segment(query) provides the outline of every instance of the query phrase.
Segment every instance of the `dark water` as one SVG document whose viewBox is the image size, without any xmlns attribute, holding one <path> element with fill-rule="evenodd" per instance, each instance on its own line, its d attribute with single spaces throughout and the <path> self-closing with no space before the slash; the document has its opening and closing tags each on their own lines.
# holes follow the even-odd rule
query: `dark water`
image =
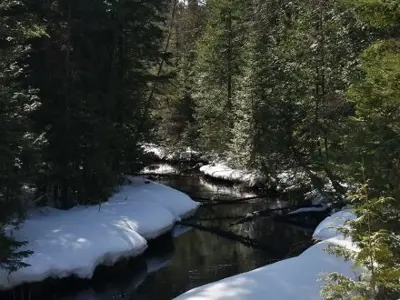
<svg viewBox="0 0 400 300">
<path fill-rule="evenodd" d="M 173 239 L 166 237 L 152 245 L 143 262 L 136 263 L 122 272 L 117 272 L 110 278 L 97 285 L 68 291 L 67 295 L 53 295 L 52 299 L 77 300 L 145 299 L 154 300 L 169 300 L 192 288 L 240 273 L 245 272 L 276 261 L 299 254 L 310 245 L 312 232 L 282 223 L 276 223 L 269 219 L 260 219 L 255 221 L 234 226 L 229 226 L 236 220 L 230 217 L 242 216 L 259 209 L 274 208 L 286 205 L 275 199 L 274 198 L 255 200 L 250 203 L 207 207 L 201 207 L 194 218 L 196 223 L 208 228 L 217 228 L 222 232 L 212 233 L 203 230 L 191 229 L 179 226 L 175 230 L 175 234 L 182 233 Z M 174 176 L 158 180 L 175 188 L 203 198 L 234 199 L 255 195 L 238 192 L 234 187 L 211 184 L 198 176 Z M 223 234 L 229 230 L 229 239 Z M 256 247 L 249 246 L 251 243 Z"/>
</svg>

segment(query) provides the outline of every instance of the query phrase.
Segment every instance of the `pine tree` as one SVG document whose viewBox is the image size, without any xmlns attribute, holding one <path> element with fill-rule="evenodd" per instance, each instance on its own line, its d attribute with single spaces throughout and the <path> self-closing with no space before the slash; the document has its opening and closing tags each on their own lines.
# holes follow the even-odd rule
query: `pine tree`
<svg viewBox="0 0 400 300">
<path fill-rule="evenodd" d="M 77 203 L 96 203 L 105 199 L 117 184 L 119 176 L 123 173 L 134 171 L 138 166 L 140 154 L 139 143 L 146 137 L 150 94 L 150 84 L 156 77 L 153 72 L 162 57 L 160 45 L 163 37 L 162 25 L 164 20 L 166 1 L 160 0 L 145 4 L 137 1 L 112 1 L 102 2 L 94 1 L 58 0 L 51 4 L 34 1 L 30 3 L 31 9 L 40 13 L 47 21 L 48 36 L 35 42 L 34 51 L 28 62 L 32 70 L 28 83 L 40 90 L 41 108 L 32 115 L 37 135 L 42 136 L 44 142 L 40 151 L 42 163 L 38 172 L 41 176 L 36 180 L 39 187 L 38 197 L 46 197 L 53 200 L 59 207 L 68 208 Z"/>
<path fill-rule="evenodd" d="M 168 52 L 171 56 L 164 67 L 163 73 L 167 75 L 173 75 L 168 82 L 161 85 L 167 92 L 161 94 L 158 100 L 158 106 L 154 108 L 154 112 L 160 119 L 158 129 L 159 133 L 158 137 L 170 148 L 187 146 L 196 147 L 197 130 L 194 116 L 195 112 L 195 105 L 193 97 L 195 82 L 194 66 L 196 58 L 196 45 L 203 33 L 205 17 L 204 16 L 204 7 L 199 5 L 197 1 L 192 0 L 187 3 L 181 2 L 177 2 L 175 7 L 169 17 L 170 27 L 168 35 L 170 40 Z"/>
<path fill-rule="evenodd" d="M 366 167 L 367 177 L 371 179 L 371 188 L 378 191 L 383 190 L 391 190 L 394 197 L 398 198 L 400 194 L 398 183 L 400 179 L 399 167 L 400 163 L 399 153 L 400 145 L 400 104 L 399 100 L 400 94 L 399 86 L 400 48 L 400 40 L 391 39 L 376 42 L 362 54 L 362 62 L 364 74 L 362 80 L 349 91 L 349 96 L 356 107 L 356 115 L 350 122 L 350 126 L 356 129 L 347 141 L 351 150 L 350 156 L 356 161 L 363 161 Z M 352 165 L 350 171 L 356 181 L 363 177 L 357 166 Z"/>
<path fill-rule="evenodd" d="M 279 119 L 286 121 L 279 126 L 278 135 L 285 136 L 282 145 L 289 150 L 290 160 L 308 172 L 310 176 L 320 173 L 320 177 L 329 177 L 339 191 L 343 192 L 337 184 L 338 176 L 334 173 L 332 165 L 344 150 L 340 146 L 340 129 L 344 127 L 347 116 L 352 115 L 352 107 L 345 101 L 345 93 L 351 83 L 352 73 L 357 71 L 358 66 L 357 61 L 358 54 L 362 51 L 366 40 L 363 30 L 363 24 L 357 20 L 351 10 L 349 10 L 339 1 L 334 0 L 330 1 L 309 0 L 287 3 L 284 9 L 287 18 L 282 20 L 283 24 L 278 46 L 279 70 L 283 78 L 282 83 L 277 83 L 274 94 L 277 99 L 282 99 L 278 107 L 274 107 L 272 113 L 282 112 Z"/>
<path fill-rule="evenodd" d="M 197 51 L 196 74 L 196 89 L 195 93 L 196 113 L 196 120 L 199 126 L 200 136 L 200 142 L 202 147 L 222 153 L 227 150 L 232 136 L 231 131 L 233 127 L 234 109 L 234 100 L 235 94 L 238 89 L 238 77 L 241 72 L 241 67 L 245 50 L 246 31 L 248 27 L 249 16 L 252 11 L 252 1 L 223 0 L 225 1 L 207 1 L 207 23 L 204 35 L 199 43 Z"/>
<path fill-rule="evenodd" d="M 357 201 L 355 208 L 358 218 L 350 222 L 348 227 L 343 230 L 361 250 L 357 253 L 347 251 L 341 248 L 335 249 L 333 253 L 355 259 L 355 264 L 363 267 L 367 270 L 356 280 L 349 279 L 340 274 L 331 274 L 322 293 L 325 299 L 398 299 L 400 295 L 400 239 L 400 225 L 399 221 L 400 213 L 399 164 L 400 134 L 399 87 L 400 46 L 398 36 L 398 26 L 400 22 L 400 7 L 397 1 L 377 1 L 352 1 L 348 3 L 365 20 L 373 27 L 387 29 L 382 33 L 391 39 L 377 41 L 364 51 L 361 58 L 363 75 L 351 88 L 348 95 L 355 107 L 355 116 L 349 122 L 350 134 L 344 140 L 352 160 L 348 165 L 350 177 L 359 182 L 369 178 L 368 184 L 364 184 L 355 197 Z M 357 162 L 362 162 L 361 168 Z"/>
<path fill-rule="evenodd" d="M 22 61 L 29 51 L 28 40 L 33 37 L 43 35 L 42 29 L 35 24 L 33 16 L 27 12 L 22 4 L 16 1 L 3 1 L 0 5 L 0 22 L 2 26 L 0 30 L 0 155 L 0 267 L 12 272 L 21 267 L 26 266 L 20 259 L 29 255 L 31 251 L 19 251 L 18 248 L 24 245 L 24 242 L 14 241 L 10 234 L 6 234 L 4 225 L 10 222 L 16 223 L 22 217 L 23 199 L 21 201 L 21 188 L 25 178 L 25 161 L 23 155 L 25 151 L 25 135 L 28 130 L 27 112 L 33 108 L 35 103 L 35 96 L 32 90 L 24 89 L 21 83 L 21 78 L 26 74 Z"/>
<path fill-rule="evenodd" d="M 326 278 L 324 287 L 321 294 L 327 300 L 339 299 L 364 300 L 376 299 L 377 300 L 396 300 L 400 295 L 400 241 L 399 237 L 400 229 L 398 220 L 399 220 L 398 200 L 386 196 L 382 196 L 375 198 L 371 195 L 368 188 L 368 184 L 364 184 L 352 198 L 356 200 L 357 204 L 355 211 L 358 218 L 349 222 L 341 231 L 347 236 L 359 247 L 359 251 L 350 250 L 337 246 L 328 248 L 331 253 L 354 261 L 356 266 L 362 270 L 356 280 L 348 278 L 339 273 L 332 273 Z"/>
<path fill-rule="evenodd" d="M 237 91 L 234 97 L 234 125 L 232 129 L 232 140 L 229 146 L 229 155 L 233 160 L 233 162 L 241 167 L 247 167 L 260 169 L 266 172 L 272 172 L 272 164 L 277 158 L 274 154 L 280 152 L 278 148 L 281 143 L 274 141 L 280 136 L 275 133 L 275 126 L 279 126 L 279 118 L 273 118 L 278 115 L 275 105 L 277 100 L 274 94 L 282 80 L 279 76 L 279 62 L 277 56 L 277 42 L 281 34 L 284 3 L 280 1 L 255 1 L 253 5 L 253 12 L 248 27 L 244 50 L 243 61 L 241 67 L 241 72 L 238 77 Z"/>
</svg>

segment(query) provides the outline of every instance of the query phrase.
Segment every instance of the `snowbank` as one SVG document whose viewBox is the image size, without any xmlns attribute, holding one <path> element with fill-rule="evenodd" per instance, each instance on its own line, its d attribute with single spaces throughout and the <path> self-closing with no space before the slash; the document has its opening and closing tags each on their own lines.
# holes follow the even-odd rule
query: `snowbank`
<svg viewBox="0 0 400 300">
<path fill-rule="evenodd" d="M 310 180 L 306 173 L 299 170 L 290 169 L 286 170 L 283 170 L 279 172 L 276 176 L 276 181 L 277 189 L 278 191 L 287 192 L 294 190 L 300 189 L 302 186 L 306 185 L 310 185 Z"/>
<path fill-rule="evenodd" d="M 142 147 L 143 151 L 148 155 L 156 159 L 166 161 L 193 161 L 204 160 L 200 152 L 192 150 L 189 146 L 185 149 L 175 150 L 171 150 L 165 147 L 160 146 L 153 144 L 143 144 Z"/>
<path fill-rule="evenodd" d="M 145 144 L 141 146 L 145 154 L 147 154 L 161 160 L 165 159 L 167 154 L 166 153 L 167 151 L 163 147 L 157 146 L 153 144 Z"/>
<path fill-rule="evenodd" d="M 333 237 L 342 236 L 342 234 L 339 230 L 340 227 L 344 226 L 347 222 L 356 218 L 356 216 L 352 210 L 348 209 L 344 209 L 335 213 L 328 217 L 320 223 L 314 231 L 313 238 L 319 240 L 325 240 Z"/>
<path fill-rule="evenodd" d="M 228 166 L 224 163 L 214 163 L 216 164 L 205 165 L 200 168 L 200 172 L 208 176 L 216 179 L 220 179 L 233 182 L 238 182 L 247 184 L 250 186 L 255 186 L 263 181 L 263 177 L 256 172 L 245 171 L 245 170 L 234 169 Z"/>
<path fill-rule="evenodd" d="M 161 174 L 159 175 L 166 174 L 179 174 L 179 171 L 174 167 L 168 164 L 153 164 L 155 165 L 147 166 L 142 169 L 140 173 L 145 174 Z"/>
<path fill-rule="evenodd" d="M 214 184 L 209 181 L 205 180 L 204 178 L 200 177 L 199 179 L 201 184 L 204 188 L 210 192 L 211 196 L 215 194 L 219 197 L 222 195 L 223 196 L 227 196 L 230 198 L 234 197 L 239 198 L 257 197 L 257 194 L 251 192 L 243 191 L 239 188 L 232 186 L 226 186 L 218 184 Z"/>
<path fill-rule="evenodd" d="M 304 194 L 305 198 L 305 200 L 309 201 L 314 206 L 300 208 L 293 211 L 289 212 L 289 215 L 299 214 L 307 212 L 320 212 L 327 211 L 330 207 L 329 199 L 323 195 L 316 189 L 314 189 L 309 192 Z M 333 237 L 334 235 L 330 236 Z"/>
<path fill-rule="evenodd" d="M 31 214 L 18 230 L 14 230 L 13 235 L 18 240 L 24 240 L 28 242 L 26 248 L 35 252 L 29 257 L 24 259 L 30 266 L 19 270 L 9 275 L 5 270 L 0 269 L 0 289 L 8 289 L 25 282 L 34 282 L 43 280 L 48 277 L 54 277 L 61 278 L 73 275 L 82 278 L 91 278 L 96 267 L 101 264 L 110 265 L 125 257 L 136 256 L 144 252 L 147 247 L 147 240 L 156 238 L 172 228 L 176 220 L 194 213 L 199 204 L 193 201 L 185 194 L 166 186 L 134 177 L 128 177 L 133 184 L 123 186 L 105 203 L 100 206 L 76 207 L 68 211 L 63 211 L 50 208 Z"/>
<path fill-rule="evenodd" d="M 320 233 L 334 225 L 344 224 L 345 219 L 349 220 L 355 216 L 349 211 L 341 211 L 327 218 L 320 224 L 319 229 L 315 232 L 314 237 L 324 237 L 322 241 L 311 247 L 299 256 L 262 267 L 247 273 L 241 274 L 199 287 L 185 293 L 174 300 L 226 300 L 230 299 L 241 300 L 262 300 L 266 299 L 281 300 L 321 300 L 320 292 L 323 284 L 323 278 L 328 274 L 334 272 L 340 273 L 350 278 L 356 278 L 359 273 L 353 269 L 353 263 L 342 258 L 328 253 L 325 249 L 330 245 L 338 245 L 354 251 L 359 250 L 355 246 L 349 239 L 345 238 L 336 231 L 330 233 L 335 236 L 325 239 L 326 235 L 320 236 Z"/>
</svg>

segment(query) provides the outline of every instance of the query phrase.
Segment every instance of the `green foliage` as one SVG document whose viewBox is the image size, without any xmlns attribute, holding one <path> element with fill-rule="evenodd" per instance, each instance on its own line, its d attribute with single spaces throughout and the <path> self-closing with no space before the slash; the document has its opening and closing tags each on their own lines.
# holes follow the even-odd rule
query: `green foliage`
<svg viewBox="0 0 400 300">
<path fill-rule="evenodd" d="M 0 267 L 12 271 L 25 265 L 20 260 L 31 253 L 27 251 L 18 251 L 18 248 L 24 245 L 24 243 L 15 241 L 9 236 L 4 233 L 4 225 L 21 217 L 23 204 L 20 197 L 22 181 L 26 176 L 27 170 L 26 151 L 23 147 L 26 143 L 26 134 L 28 127 L 27 113 L 35 107 L 36 96 L 32 89 L 23 87 L 21 81 L 22 74 L 26 71 L 22 61 L 29 51 L 28 39 L 39 36 L 43 33 L 42 28 L 35 24 L 31 14 L 25 13 L 22 3 L 15 1 L 3 1 L 0 5 L 0 22 L 2 26 L 0 30 L 0 149 Z"/>
<path fill-rule="evenodd" d="M 0 235 L 0 268 L 6 270 L 11 273 L 21 268 L 29 266 L 21 260 L 34 252 L 27 250 L 20 251 L 19 248 L 25 245 L 25 242 L 19 242 L 10 237 L 3 232 L 3 228 L 1 228 Z"/>
<path fill-rule="evenodd" d="M 348 151 L 348 175 L 358 182 L 370 177 L 368 185 L 364 185 L 353 198 L 357 199 L 356 211 L 358 218 L 350 222 L 344 231 L 361 251 L 351 253 L 342 249 L 335 249 L 334 253 L 354 260 L 356 265 L 365 269 L 358 280 L 354 281 L 339 274 L 331 274 L 322 293 L 325 299 L 398 299 L 400 295 L 400 223 L 400 193 L 399 184 L 400 114 L 400 89 L 400 45 L 395 29 L 388 32 L 390 39 L 376 41 L 361 55 L 362 77 L 349 89 L 348 96 L 355 109 L 355 114 L 349 121 L 348 128 L 352 128 L 352 132 L 344 136 L 343 143 Z M 349 2 L 360 16 L 374 27 L 398 26 L 400 13 L 398 1 L 361 0 Z M 361 169 L 357 162 L 362 162 Z"/>
<path fill-rule="evenodd" d="M 144 1 L 88 1 L 64 0 L 40 1 L 31 0 L 21 1 L 4 0 L 0 5 L 0 117 L 0 267 L 13 271 L 25 265 L 19 262 L 31 252 L 17 250 L 25 243 L 12 240 L 6 224 L 20 219 L 26 207 L 36 200 L 59 207 L 68 208 L 78 203 L 98 203 L 105 200 L 117 185 L 122 174 L 136 171 L 140 166 L 141 149 L 139 144 L 148 136 L 148 117 L 150 85 L 159 78 L 153 73 L 164 54 L 160 49 L 164 38 L 163 24 L 165 20 L 167 0 Z M 36 199 L 26 199 L 21 190 L 24 184 L 35 185 Z"/>
<path fill-rule="evenodd" d="M 199 125 L 200 143 L 203 148 L 217 151 L 221 153 L 225 152 L 232 137 L 231 131 L 234 123 L 234 100 L 240 81 L 241 67 L 243 63 L 245 51 L 246 32 L 248 28 L 249 16 L 251 9 L 251 1 L 221 0 L 207 2 L 207 25 L 203 36 L 198 45 L 197 52 L 198 56 L 195 69 L 196 75 L 195 86 L 196 120 Z"/>
<path fill-rule="evenodd" d="M 362 63 L 364 74 L 361 82 L 350 89 L 349 96 L 356 107 L 356 116 L 350 123 L 357 129 L 351 137 L 351 147 L 353 156 L 359 161 L 363 160 L 367 171 L 367 176 L 372 180 L 371 187 L 378 190 L 386 189 L 396 193 L 397 198 L 399 194 L 398 184 L 400 180 L 399 165 L 399 152 L 395 149 L 400 149 L 400 91 L 399 87 L 400 79 L 400 43 L 396 40 L 378 41 L 365 51 L 362 57 Z M 355 164 L 353 173 L 359 180 L 362 175 Z"/>
<path fill-rule="evenodd" d="M 343 233 L 353 241 L 359 249 L 358 251 L 348 250 L 341 247 L 331 247 L 330 251 L 333 253 L 354 261 L 359 273 L 357 280 L 352 279 L 336 273 L 330 274 L 325 283 L 322 295 L 326 300 L 335 299 L 350 299 L 354 300 L 385 299 L 385 300 L 396 299 L 400 296 L 400 238 L 399 240 L 400 228 L 398 222 L 399 215 L 398 204 L 396 200 L 392 198 L 383 196 L 376 198 L 370 197 L 370 193 L 367 184 L 364 184 L 352 198 L 357 202 L 355 207 L 356 219 L 349 222 L 345 227 L 341 229 Z"/>
<path fill-rule="evenodd" d="M 395 23 L 400 21 L 400 3 L 396 0 L 346 0 L 347 4 L 354 7 L 358 15 L 360 16 L 372 26 L 380 28 L 381 27 L 386 27 L 391 26 Z"/>
<path fill-rule="evenodd" d="M 137 1 L 109 1 L 105 2 L 87 1 L 63 1 L 59 0 L 49 6 L 45 3 L 32 2 L 29 7 L 45 17 L 48 36 L 34 41 L 32 55 L 28 60 L 31 70 L 27 83 L 39 89 L 40 108 L 31 115 L 36 135 L 42 137 L 43 142 L 39 150 L 41 163 L 37 171 L 41 176 L 35 180 L 39 186 L 38 197 L 46 196 L 53 199 L 60 207 L 67 208 L 77 203 L 96 203 L 106 198 L 117 184 L 119 176 L 123 173 L 135 172 L 139 164 L 140 152 L 139 145 L 147 135 L 147 124 L 150 93 L 149 87 L 156 77 L 152 72 L 158 65 L 162 55 L 160 47 L 163 37 L 161 24 L 164 20 L 166 1 L 161 0 L 144 3 Z"/>
<path fill-rule="evenodd" d="M 157 138 L 162 141 L 171 148 L 189 146 L 193 148 L 197 148 L 196 141 L 198 137 L 195 116 L 196 105 L 193 97 L 196 77 L 194 72 L 196 57 L 196 42 L 202 36 L 205 21 L 204 8 L 195 1 L 189 1 L 188 6 L 181 2 L 177 3 L 171 22 L 169 50 L 167 49 L 171 56 L 163 70 L 165 74 L 173 74 L 172 78 L 167 82 L 159 84 L 164 91 L 158 95 L 157 105 L 153 110 L 155 116 L 159 119 L 158 132 Z"/>
</svg>

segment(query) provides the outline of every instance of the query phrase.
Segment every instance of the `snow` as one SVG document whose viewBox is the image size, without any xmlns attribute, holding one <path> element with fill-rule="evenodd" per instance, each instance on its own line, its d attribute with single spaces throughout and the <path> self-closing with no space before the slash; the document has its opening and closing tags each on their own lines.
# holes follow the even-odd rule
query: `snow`
<svg viewBox="0 0 400 300">
<path fill-rule="evenodd" d="M 173 150 L 157 145 L 149 143 L 142 145 L 142 148 L 145 153 L 156 158 L 156 159 L 168 161 L 174 161 L 178 160 L 183 161 L 187 161 L 200 160 L 202 156 L 200 152 L 192 150 L 189 146 L 185 149 Z"/>
<path fill-rule="evenodd" d="M 326 273 L 337 272 L 353 278 L 355 277 L 351 262 L 347 262 L 343 259 L 330 254 L 324 250 L 329 244 L 340 242 L 343 246 L 344 242 L 332 240 L 323 241 L 313 246 L 297 257 L 281 261 L 249 272 L 224 279 L 220 281 L 196 288 L 174 299 L 177 300 L 224 300 L 228 299 L 243 300 L 261 300 L 265 299 L 284 300 L 312 300 L 321 299 L 320 292 L 323 283 L 320 279 L 324 277 Z"/>
<path fill-rule="evenodd" d="M 161 174 L 159 175 L 166 174 L 178 174 L 179 172 L 176 168 L 168 164 L 153 164 L 155 165 L 147 166 L 140 172 L 143 174 Z"/>
<path fill-rule="evenodd" d="M 157 146 L 153 144 L 145 144 L 141 146 L 144 152 L 145 153 L 151 155 L 159 159 L 164 159 L 166 156 L 166 149 L 162 148 L 164 147 Z"/>
<path fill-rule="evenodd" d="M 213 178 L 225 180 L 233 182 L 238 182 L 245 183 L 251 186 L 253 186 L 263 181 L 263 177 L 256 172 L 237 169 L 233 169 L 224 163 L 215 163 L 213 164 L 205 165 L 200 168 L 200 172 L 204 174 Z"/>
<path fill-rule="evenodd" d="M 356 216 L 351 209 L 344 209 L 337 212 L 328 217 L 320 223 L 314 231 L 313 238 L 319 240 L 324 240 L 342 235 L 343 234 L 339 231 L 340 227 L 344 226 L 347 222 L 356 218 Z"/>
<path fill-rule="evenodd" d="M 309 179 L 306 173 L 302 171 L 293 169 L 286 169 L 288 170 L 283 170 L 279 172 L 276 176 L 277 185 L 277 189 L 280 191 L 287 192 L 293 190 L 298 189 L 303 185 L 308 185 L 310 180 Z"/>
<path fill-rule="evenodd" d="M 319 207 L 305 207 L 297 209 L 288 213 L 289 215 L 300 214 L 306 212 L 322 212 L 327 210 L 327 207 L 325 206 L 321 206 Z"/>
<path fill-rule="evenodd" d="M 192 230 L 194 228 L 192 227 L 181 225 L 177 225 L 173 227 L 172 236 L 176 238 Z"/>
<path fill-rule="evenodd" d="M 353 251 L 358 251 L 358 248 L 352 243 L 350 239 L 346 238 L 337 231 L 330 231 L 332 237 L 320 234 L 333 225 L 337 226 L 354 217 L 351 211 L 347 210 L 338 212 L 324 220 L 320 225 L 315 232 L 314 237 L 323 237 L 323 240 L 311 247 L 300 255 L 296 257 L 288 259 L 245 273 L 231 277 L 193 289 L 175 298 L 175 300 L 225 300 L 229 299 L 242 300 L 261 300 L 265 299 L 284 300 L 321 300 L 320 292 L 323 285 L 323 280 L 326 275 L 330 273 L 336 272 L 350 278 L 356 279 L 360 272 L 360 269 L 354 270 L 352 261 L 345 261 L 342 257 L 338 257 L 327 252 L 326 249 L 329 245 L 336 245 L 344 247 Z"/>
<path fill-rule="evenodd" d="M 18 230 L 13 230 L 12 234 L 18 240 L 27 241 L 26 249 L 34 251 L 32 255 L 22 260 L 31 265 L 8 275 L 7 271 L 0 269 L 0 289 L 8 289 L 23 283 L 41 281 L 48 277 L 54 277 L 61 278 L 74 275 L 80 278 L 91 278 L 96 267 L 101 264 L 110 265 L 123 258 L 140 255 L 147 249 L 147 240 L 153 239 L 171 230 L 177 220 L 189 216 L 195 212 L 199 204 L 191 200 L 189 196 L 171 188 L 157 183 L 146 181 L 142 178 L 127 176 L 132 184 L 121 186 L 116 193 L 100 206 L 76 207 L 67 211 L 63 211 L 52 208 L 47 208 L 31 213 L 21 225 Z"/>
<path fill-rule="evenodd" d="M 211 196 L 215 194 L 219 197 L 222 195 L 226 195 L 230 197 L 243 198 L 256 197 L 257 195 L 256 193 L 244 191 L 240 190 L 240 188 L 230 186 L 226 186 L 219 184 L 214 184 L 201 177 L 199 178 L 201 186 L 205 188 L 206 190 L 210 191 Z"/>
<path fill-rule="evenodd" d="M 328 202 L 329 204 L 329 199 L 323 195 L 321 193 L 318 189 L 314 189 L 307 193 L 305 193 L 305 199 L 310 201 L 313 205 L 326 205 Z"/>
</svg>

